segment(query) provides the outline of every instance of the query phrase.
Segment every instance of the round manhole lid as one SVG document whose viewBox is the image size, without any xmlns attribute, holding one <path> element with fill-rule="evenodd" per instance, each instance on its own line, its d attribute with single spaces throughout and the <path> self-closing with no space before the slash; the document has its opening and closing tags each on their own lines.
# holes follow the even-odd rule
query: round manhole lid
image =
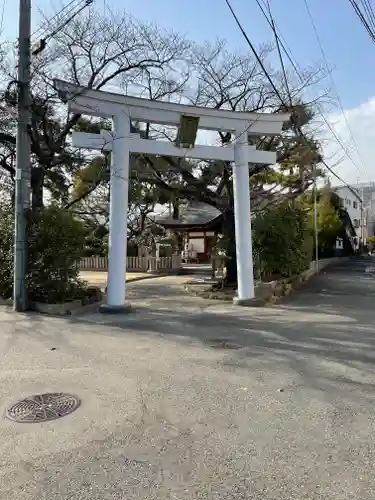
<svg viewBox="0 0 375 500">
<path fill-rule="evenodd" d="M 6 413 L 7 418 L 18 423 L 39 423 L 54 420 L 65 416 L 73 412 L 79 407 L 81 403 L 80 399 L 73 395 L 62 393 L 49 393 L 45 394 L 34 395 L 19 401 L 11 406 Z"/>
</svg>

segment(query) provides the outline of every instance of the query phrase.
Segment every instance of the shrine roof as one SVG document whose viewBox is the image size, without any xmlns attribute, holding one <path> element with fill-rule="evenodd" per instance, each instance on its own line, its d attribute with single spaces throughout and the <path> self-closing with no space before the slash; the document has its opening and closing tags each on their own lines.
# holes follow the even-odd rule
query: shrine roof
<svg viewBox="0 0 375 500">
<path fill-rule="evenodd" d="M 163 215 L 159 215 L 155 217 L 155 222 L 166 227 L 203 227 L 215 221 L 221 217 L 221 212 L 216 208 L 204 203 L 196 202 L 188 202 L 187 204 L 180 207 L 179 213 L 179 217 L 175 220 L 171 214 Z"/>
</svg>

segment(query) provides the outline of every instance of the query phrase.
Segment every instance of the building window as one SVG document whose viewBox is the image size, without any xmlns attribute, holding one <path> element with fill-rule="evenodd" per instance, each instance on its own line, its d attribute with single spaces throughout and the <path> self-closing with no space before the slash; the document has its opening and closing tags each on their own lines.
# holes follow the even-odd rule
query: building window
<svg viewBox="0 0 375 500">
<path fill-rule="evenodd" d="M 343 249 L 343 240 L 341 238 L 337 238 L 336 243 L 336 249 Z"/>
<path fill-rule="evenodd" d="M 353 201 L 353 208 L 356 209 L 358 208 L 358 203 L 355 201 Z"/>
<path fill-rule="evenodd" d="M 353 224 L 355 228 L 359 228 L 360 224 L 360 223 L 359 219 L 354 219 L 353 222 Z"/>
</svg>

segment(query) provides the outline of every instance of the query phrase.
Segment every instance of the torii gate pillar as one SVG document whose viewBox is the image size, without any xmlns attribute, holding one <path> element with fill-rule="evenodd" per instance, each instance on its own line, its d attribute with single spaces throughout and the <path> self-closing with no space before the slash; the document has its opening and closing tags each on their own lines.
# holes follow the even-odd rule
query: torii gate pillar
<svg viewBox="0 0 375 500">
<path fill-rule="evenodd" d="M 127 238 L 128 201 L 129 183 L 129 163 L 130 153 L 129 149 L 130 121 L 129 117 L 125 112 L 121 112 L 113 117 L 113 136 L 111 160 L 110 183 L 110 205 L 109 228 L 108 268 L 107 291 L 107 302 L 100 307 L 101 312 L 115 313 L 116 312 L 121 313 L 130 310 L 130 305 L 125 302 L 126 284 Z"/>
<path fill-rule="evenodd" d="M 238 283 L 238 293 L 233 302 L 238 305 L 248 305 L 254 297 L 254 284 L 253 261 L 251 219 L 250 200 L 248 154 L 248 142 L 246 129 L 241 129 L 236 132 L 236 138 L 234 148 L 233 184 L 236 248 L 236 252 Z"/>
</svg>

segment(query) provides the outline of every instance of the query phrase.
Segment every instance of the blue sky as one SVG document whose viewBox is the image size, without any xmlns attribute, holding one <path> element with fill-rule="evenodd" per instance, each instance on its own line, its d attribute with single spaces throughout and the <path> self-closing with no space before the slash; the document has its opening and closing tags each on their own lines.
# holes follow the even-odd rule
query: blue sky
<svg viewBox="0 0 375 500">
<path fill-rule="evenodd" d="M 369 62 L 375 58 L 375 46 L 355 16 L 348 0 L 308 0 L 330 66 L 334 68 L 333 76 L 345 108 L 354 108 L 375 94 L 375 66 Z M 144 0 L 139 2 L 129 1 L 125 2 L 126 8 L 138 17 L 152 21 L 166 27 L 172 27 L 198 41 L 220 37 L 225 38 L 232 48 L 246 48 L 246 43 L 230 15 L 224 0 L 193 0 L 177 2 L 172 0 Z M 275 20 L 298 62 L 302 67 L 323 59 L 309 18 L 303 0 L 270 0 Z M 269 27 L 254 0 L 232 0 L 232 4 L 251 40 L 258 43 L 272 40 L 272 34 Z"/>
<path fill-rule="evenodd" d="M 375 177 L 375 169 L 372 175 L 372 159 L 375 153 L 375 63 L 375 46 L 356 16 L 348 0 L 308 0 L 329 65 L 333 70 L 332 74 L 352 131 L 366 166 L 355 167 L 348 161 L 342 163 L 337 172 L 352 182 L 359 176 L 363 181 Z M 166 0 L 107 0 L 107 5 L 114 11 L 124 10 L 145 21 L 152 21 L 163 27 L 173 29 L 186 35 L 197 42 L 219 38 L 226 38 L 229 48 L 246 50 L 246 43 L 234 22 L 224 0 L 192 0 L 186 1 Z M 276 21 L 294 56 L 302 67 L 322 63 L 323 58 L 303 0 L 269 0 Z M 251 40 L 256 43 L 272 41 L 272 33 L 254 0 L 232 0 L 232 4 Z M 17 2 L 6 1 L 3 36 L 8 39 L 16 37 L 17 27 Z M 50 16 L 69 0 L 33 0 L 33 20 L 34 26 L 41 18 L 37 9 L 42 10 L 45 15 Z M 334 115 L 335 130 L 346 145 L 350 143 L 349 133 L 342 117 Z M 104 0 L 95 0 L 96 8 L 104 9 Z M 353 148 L 352 155 L 359 162 L 358 156 Z M 371 132 L 368 127 L 374 129 L 373 137 Z M 327 86 L 332 83 L 327 79 Z"/>
</svg>

